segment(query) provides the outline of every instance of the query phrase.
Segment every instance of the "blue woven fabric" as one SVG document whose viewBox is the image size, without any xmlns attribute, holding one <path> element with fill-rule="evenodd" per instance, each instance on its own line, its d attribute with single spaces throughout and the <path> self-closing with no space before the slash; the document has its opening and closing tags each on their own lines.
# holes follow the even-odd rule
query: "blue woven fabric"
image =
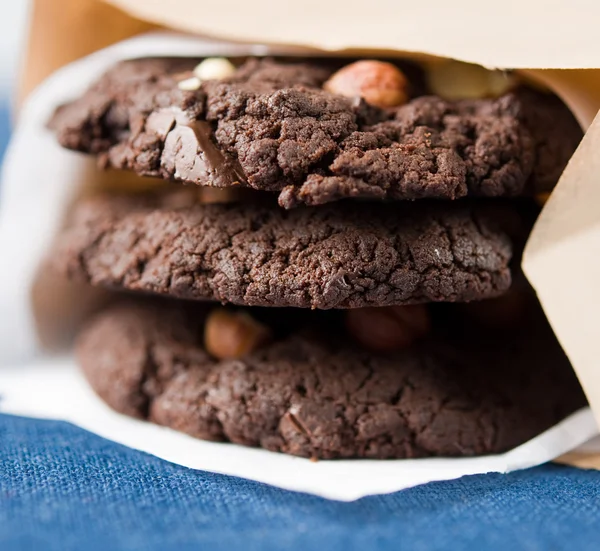
<svg viewBox="0 0 600 551">
<path fill-rule="evenodd" d="M 25 550 L 67 551 L 72 550 L 178 550 L 304 551 L 309 549 L 377 551 L 420 550 L 595 550 L 600 549 L 600 473 L 552 465 L 506 475 L 473 476 L 450 482 L 435 483 L 386 496 L 369 497 L 353 503 L 339 503 L 277 489 L 236 478 L 189 470 L 110 442 L 65 423 L 0 415 L 0 551 Z M 0 156 L 8 136 L 8 115 L 0 107 Z"/>
<path fill-rule="evenodd" d="M 0 550 L 14 550 L 181 550 L 329 550 L 503 550 L 512 549 L 541 550 L 598 550 L 600 543 L 600 473 L 550 465 L 507 475 L 492 474 L 427 485 L 386 496 L 368 497 L 352 503 L 340 503 L 280 490 L 257 483 L 183 468 L 113 443 L 62 422 L 32 420 L 0 414 Z"/>
</svg>

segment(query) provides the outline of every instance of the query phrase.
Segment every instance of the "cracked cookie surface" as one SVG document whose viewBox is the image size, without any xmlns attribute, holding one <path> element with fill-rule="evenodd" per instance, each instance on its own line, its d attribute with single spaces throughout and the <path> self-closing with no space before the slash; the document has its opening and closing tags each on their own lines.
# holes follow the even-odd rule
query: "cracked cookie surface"
<svg viewBox="0 0 600 551">
<path fill-rule="evenodd" d="M 99 396 L 119 412 L 164 425 L 202 439 L 233 442 L 301 456 L 320 458 L 408 458 L 434 455 L 465 456 L 502 452 L 530 439 L 585 404 L 583 394 L 567 360 L 541 316 L 527 326 L 526 334 L 516 328 L 510 333 L 483 333 L 474 327 L 465 335 L 434 335 L 406 351 L 380 356 L 367 351 L 332 333 L 320 338 L 314 333 L 295 332 L 239 360 L 218 361 L 210 357 L 200 344 L 206 304 L 159 301 L 117 303 L 96 316 L 78 337 L 77 356 L 84 373 Z"/>
<path fill-rule="evenodd" d="M 500 295 L 509 288 L 511 280 L 509 265 L 512 253 L 511 241 L 498 227 L 495 212 L 469 203 L 454 204 L 430 203 L 382 205 L 343 204 L 286 211 L 270 204 L 245 202 L 226 205 L 194 205 L 178 208 L 169 206 L 169 194 L 131 197 L 101 196 L 86 200 L 77 206 L 51 253 L 51 261 L 56 269 L 74 279 L 108 287 L 148 292 L 188 299 L 206 299 L 243 305 L 331 309 L 441 301 L 467 301 Z"/>
<path fill-rule="evenodd" d="M 555 96 L 525 89 L 494 99 L 447 101 L 435 96 L 420 96 L 399 107 L 381 110 L 355 98 L 349 98 L 323 91 L 322 86 L 333 68 L 316 63 L 289 63 L 250 59 L 228 80 L 204 82 L 198 90 L 180 90 L 177 83 L 188 75 L 198 60 L 143 59 L 118 63 L 80 98 L 58 110 L 51 123 L 62 146 L 99 155 L 101 166 L 132 170 L 139 174 L 222 188 L 237 184 L 279 193 L 279 204 L 287 209 L 301 204 L 318 205 L 346 198 L 389 200 L 434 198 L 454 199 L 466 196 L 515 196 L 551 190 L 583 135 L 573 116 Z"/>
</svg>

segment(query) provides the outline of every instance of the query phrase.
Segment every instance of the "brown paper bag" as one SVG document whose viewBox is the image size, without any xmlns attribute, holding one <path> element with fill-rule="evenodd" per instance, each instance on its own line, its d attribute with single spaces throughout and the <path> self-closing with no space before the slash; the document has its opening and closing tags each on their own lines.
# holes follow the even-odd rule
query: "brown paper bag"
<svg viewBox="0 0 600 551">
<path fill-rule="evenodd" d="M 239 41 L 250 41 L 295 47 L 298 52 L 316 54 L 326 51 L 342 54 L 431 56 L 448 57 L 496 68 L 516 69 L 549 86 L 567 103 L 587 132 L 535 226 L 524 255 L 523 268 L 539 296 L 544 309 L 585 390 L 596 417 L 600 422 L 600 326 L 595 319 L 595 307 L 600 305 L 600 197 L 600 131 L 600 43 L 596 30 L 600 6 L 585 0 L 573 0 L 548 8 L 543 1 L 507 0 L 500 5 L 472 0 L 449 3 L 439 0 L 419 4 L 384 0 L 366 5 L 356 0 L 305 0 L 295 3 L 255 0 L 251 3 L 229 0 L 208 3 L 195 0 L 170 0 L 166 2 L 142 0 L 34 0 L 27 54 L 21 84 L 21 98 L 55 69 L 77 58 L 125 38 L 154 29 L 164 28 Z M 600 467 L 600 457 L 571 454 L 565 460 L 583 466 Z"/>
</svg>

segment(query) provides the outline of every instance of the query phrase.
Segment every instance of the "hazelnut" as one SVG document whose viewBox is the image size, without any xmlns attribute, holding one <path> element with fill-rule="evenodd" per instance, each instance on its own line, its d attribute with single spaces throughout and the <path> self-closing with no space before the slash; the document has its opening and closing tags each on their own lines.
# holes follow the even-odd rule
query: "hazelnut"
<svg viewBox="0 0 600 551">
<path fill-rule="evenodd" d="M 342 68 L 332 75 L 324 85 L 324 89 L 331 93 L 351 97 L 362 97 L 366 102 L 379 107 L 392 107 L 402 105 L 408 101 L 407 89 L 408 85 L 407 79 L 400 69 L 390 63 L 373 60 L 364 60 L 355 62 Z"/>
<path fill-rule="evenodd" d="M 194 77 L 187 78 L 183 80 L 178 82 L 178 86 L 180 90 L 187 91 L 194 91 L 199 89 L 201 84 L 200 78 Z"/>
<path fill-rule="evenodd" d="M 428 310 L 424 305 L 409 305 L 375 308 L 363 308 L 346 311 L 346 327 L 353 337 L 366 347 L 374 351 L 385 352 L 400 350 L 409 346 L 416 340 L 426 335 L 430 331 L 431 323 Z"/>
<path fill-rule="evenodd" d="M 210 313 L 206 321 L 204 332 L 204 342 L 207 352 L 218 359 L 232 359 L 241 357 L 255 350 L 267 342 L 271 336 L 270 330 L 265 326 L 254 319 L 245 312 L 232 312 L 223 308 L 217 308 Z"/>
<path fill-rule="evenodd" d="M 442 61 L 431 64 L 427 72 L 428 82 L 430 88 L 433 93 L 447 100 L 474 99 L 489 97 L 499 97 L 517 86 L 517 82 L 515 76 L 504 71 L 490 70 L 486 69 L 482 66 L 454 61 Z"/>
<path fill-rule="evenodd" d="M 195 77 L 201 81 L 208 80 L 221 80 L 230 77 L 235 73 L 236 69 L 234 65 L 230 61 L 225 58 L 214 57 L 212 58 L 208 58 L 204 60 L 195 67 L 193 71 Z"/>
</svg>

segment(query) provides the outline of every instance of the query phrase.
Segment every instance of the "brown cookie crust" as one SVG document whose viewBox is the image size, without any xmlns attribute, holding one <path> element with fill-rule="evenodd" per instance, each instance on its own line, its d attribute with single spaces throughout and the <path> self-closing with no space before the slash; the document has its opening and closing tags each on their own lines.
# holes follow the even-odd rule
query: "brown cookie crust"
<svg viewBox="0 0 600 551">
<path fill-rule="evenodd" d="M 367 205 L 349 204 L 284 211 L 271 204 L 247 203 L 224 205 L 194 205 L 183 208 L 168 207 L 168 195 L 141 197 L 98 197 L 89 199 L 78 205 L 51 253 L 51 261 L 56 269 L 74 279 L 102 286 L 154 293 L 189 299 L 206 299 L 243 305 L 331 309 L 441 301 L 467 301 L 500 295 L 510 287 L 511 278 L 509 266 L 512 250 L 509 238 L 497 228 L 494 213 L 470 204 L 419 203 L 388 205 Z"/>
<path fill-rule="evenodd" d="M 203 311 L 196 306 L 182 303 L 128 303 L 115 305 L 97 316 L 80 335 L 76 352 L 83 371 L 96 392 L 116 411 L 164 425 L 203 439 L 233 442 L 306 457 L 327 458 L 408 458 L 434 455 L 465 456 L 502 452 L 532 438 L 585 404 L 585 399 L 566 358 L 543 321 L 528 325 L 526 332 L 486 335 L 471 327 L 466 338 L 435 336 L 405 351 L 380 357 L 330 334 L 326 340 L 310 334 L 297 333 L 239 360 L 217 361 L 208 356 L 201 345 Z"/>
<path fill-rule="evenodd" d="M 333 69 L 315 62 L 291 64 L 250 58 L 231 78 L 221 82 L 207 81 L 196 91 L 182 91 L 177 86 L 199 60 L 144 59 L 118 63 L 80 98 L 58 110 L 51 123 L 62 146 L 99 155 L 101 166 L 132 170 L 139 174 L 203 185 L 223 187 L 237 184 L 279 193 L 279 204 L 287 209 L 300 204 L 318 205 L 346 198 L 401 200 L 406 199 L 455 199 L 469 195 L 490 197 L 515 196 L 552 189 L 583 134 L 569 110 L 554 96 L 525 89 L 499 98 L 448 102 L 434 96 L 420 96 L 397 108 L 379 109 L 358 100 L 328 93 L 321 88 Z"/>
</svg>

